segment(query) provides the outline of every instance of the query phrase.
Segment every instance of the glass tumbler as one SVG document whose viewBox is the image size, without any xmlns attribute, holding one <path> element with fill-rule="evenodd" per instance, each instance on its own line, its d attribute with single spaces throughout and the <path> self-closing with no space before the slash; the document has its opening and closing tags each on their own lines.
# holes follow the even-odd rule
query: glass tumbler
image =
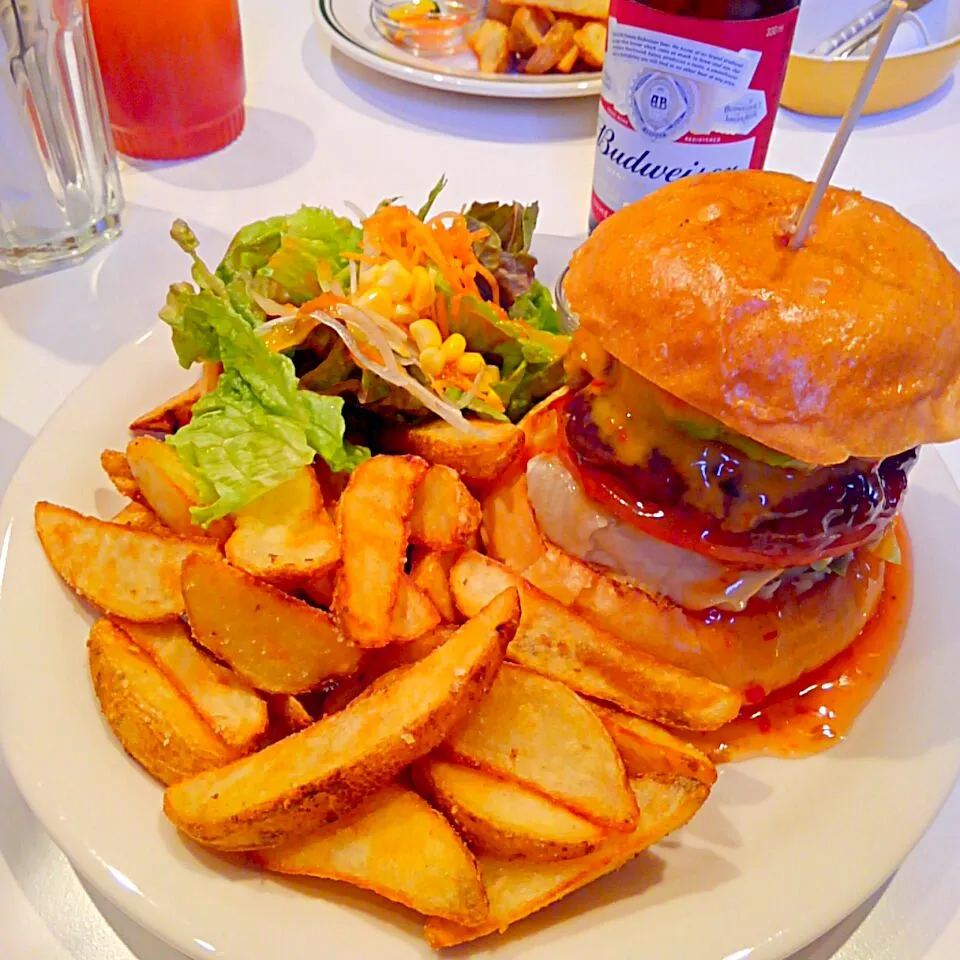
<svg viewBox="0 0 960 960">
<path fill-rule="evenodd" d="M 119 234 L 123 198 L 85 0 L 0 0 L 0 253 L 0 269 L 27 274 L 64 261 L 78 259 Z"/>
</svg>

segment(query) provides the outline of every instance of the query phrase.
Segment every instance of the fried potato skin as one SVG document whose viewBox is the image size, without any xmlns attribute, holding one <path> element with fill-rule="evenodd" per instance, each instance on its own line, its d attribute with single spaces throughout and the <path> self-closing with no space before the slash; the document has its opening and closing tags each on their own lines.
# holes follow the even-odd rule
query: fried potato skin
<svg viewBox="0 0 960 960">
<path fill-rule="evenodd" d="M 216 544 L 209 540 L 192 540 L 163 535 L 85 516 L 65 507 L 40 501 L 35 508 L 35 526 L 45 553 L 58 574 L 78 594 L 100 610 L 132 621 L 151 622 L 176 619 L 185 611 L 180 584 L 181 569 L 185 559 L 192 554 L 220 556 Z"/>
<path fill-rule="evenodd" d="M 404 675 L 381 691 L 355 700 L 344 709 L 212 775 L 201 775 L 166 791 L 163 811 L 180 831 L 203 845 L 225 850 L 246 850 L 272 846 L 343 817 L 415 760 L 433 750 L 488 691 L 502 662 L 503 652 L 519 618 L 519 602 L 515 591 L 507 591 L 427 657 L 406 669 Z"/>
<path fill-rule="evenodd" d="M 154 661 L 138 647 L 122 629 L 104 618 L 93 623 L 87 643 L 91 678 L 103 716 L 128 754 L 161 783 L 169 785 L 230 762 L 238 755 L 205 722 L 199 713 Z"/>
</svg>

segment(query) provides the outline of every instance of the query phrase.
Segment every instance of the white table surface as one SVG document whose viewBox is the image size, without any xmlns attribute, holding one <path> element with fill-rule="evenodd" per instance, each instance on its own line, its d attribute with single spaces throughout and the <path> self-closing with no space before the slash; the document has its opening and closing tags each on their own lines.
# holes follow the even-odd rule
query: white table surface
<svg viewBox="0 0 960 960">
<path fill-rule="evenodd" d="M 172 214 L 186 216 L 198 229 L 209 259 L 216 260 L 227 237 L 242 223 L 308 202 L 336 206 L 348 199 L 369 210 L 384 196 L 402 194 L 418 201 L 442 171 L 451 179 L 447 197 L 452 204 L 476 198 L 540 200 L 542 231 L 575 236 L 585 229 L 592 168 L 596 101 L 501 103 L 435 93 L 381 78 L 332 53 L 313 27 L 309 0 L 242 1 L 248 84 L 248 124 L 239 141 L 217 155 L 181 164 L 124 163 L 123 174 L 128 206 L 126 235 L 106 251 L 64 274 L 18 282 L 0 273 L 0 491 L 5 486 L 23 452 L 57 406 L 82 379 L 121 344 L 141 334 L 155 319 L 109 308 L 111 270 L 140 270 L 161 304 L 166 283 L 186 276 L 177 254 L 142 257 L 141 252 L 172 248 L 163 238 Z M 0 959 L 25 960 L 177 960 L 181 957 L 87 890 L 27 808 L 0 759 Z M 960 954 L 960 787 L 923 840 L 879 895 L 793 960 L 955 960 Z M 960 259 L 960 197 L 955 158 L 960 146 L 960 85 L 952 84 L 917 108 L 863 121 L 846 151 L 835 181 L 888 201 L 924 226 L 957 263 Z M 780 113 L 768 166 L 814 177 L 835 126 L 833 122 Z M 70 322 L 75 296 L 88 305 L 104 303 L 103 321 L 78 327 Z M 960 477 L 960 444 L 942 449 L 955 476 Z"/>
</svg>

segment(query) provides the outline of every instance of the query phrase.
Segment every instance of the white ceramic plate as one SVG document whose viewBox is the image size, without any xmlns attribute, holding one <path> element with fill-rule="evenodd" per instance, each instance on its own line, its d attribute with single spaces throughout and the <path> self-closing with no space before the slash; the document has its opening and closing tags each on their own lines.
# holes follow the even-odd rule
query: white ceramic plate
<svg viewBox="0 0 960 960">
<path fill-rule="evenodd" d="M 957 708 L 960 651 L 955 629 L 960 620 L 960 497 L 937 453 L 927 450 L 912 476 L 905 511 L 916 554 L 916 596 L 908 636 L 891 675 L 844 745 L 827 754 L 801 762 L 761 760 L 725 768 L 707 806 L 689 827 L 624 869 L 517 926 L 506 938 L 489 938 L 454 954 L 528 960 L 609 960 L 770 960 L 787 956 L 844 918 L 892 873 L 932 820 L 960 768 L 960 712 Z M 128 419 L 185 385 L 191 377 L 177 367 L 164 327 L 118 352 L 63 405 L 24 459 L 0 513 L 0 739 L 14 777 L 33 810 L 83 875 L 134 918 L 193 958 L 311 960 L 422 960 L 430 956 L 413 914 L 345 886 L 322 882 L 295 883 L 266 877 L 183 843 L 161 814 L 161 789 L 122 752 L 101 720 L 88 678 L 84 642 L 91 615 L 52 574 L 32 531 L 33 502 L 44 498 L 107 517 L 120 505 L 98 467 L 99 451 L 124 444 Z M 553 280 L 577 241 L 541 236 L 537 247 L 545 283 Z M 122 293 L 130 310 L 141 315 L 154 309 L 133 277 Z"/>
<path fill-rule="evenodd" d="M 418 85 L 467 94 L 492 97 L 542 99 L 571 98 L 600 94 L 601 74 L 584 72 L 565 75 L 528 76 L 516 74 L 486 75 L 478 71 L 474 57 L 470 53 L 434 58 L 418 57 L 398 47 L 383 37 L 371 21 L 369 0 L 311 0 L 319 29 L 335 48 L 348 57 L 380 73 Z"/>
</svg>

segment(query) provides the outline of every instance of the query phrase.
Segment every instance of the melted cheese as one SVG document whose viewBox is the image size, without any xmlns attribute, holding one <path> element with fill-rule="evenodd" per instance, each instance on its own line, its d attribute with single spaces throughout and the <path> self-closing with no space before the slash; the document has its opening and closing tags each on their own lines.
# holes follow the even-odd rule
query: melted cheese
<svg viewBox="0 0 960 960">
<path fill-rule="evenodd" d="M 540 528 L 546 537 L 566 552 L 586 562 L 600 566 L 626 578 L 650 594 L 665 596 L 681 606 L 694 610 L 716 607 L 734 611 L 742 610 L 750 598 L 782 574 L 780 570 L 747 571 L 730 568 L 703 556 L 656 539 L 615 518 L 587 497 L 576 478 L 559 458 L 552 454 L 540 454 L 530 460 L 527 466 L 528 495 Z"/>
</svg>

